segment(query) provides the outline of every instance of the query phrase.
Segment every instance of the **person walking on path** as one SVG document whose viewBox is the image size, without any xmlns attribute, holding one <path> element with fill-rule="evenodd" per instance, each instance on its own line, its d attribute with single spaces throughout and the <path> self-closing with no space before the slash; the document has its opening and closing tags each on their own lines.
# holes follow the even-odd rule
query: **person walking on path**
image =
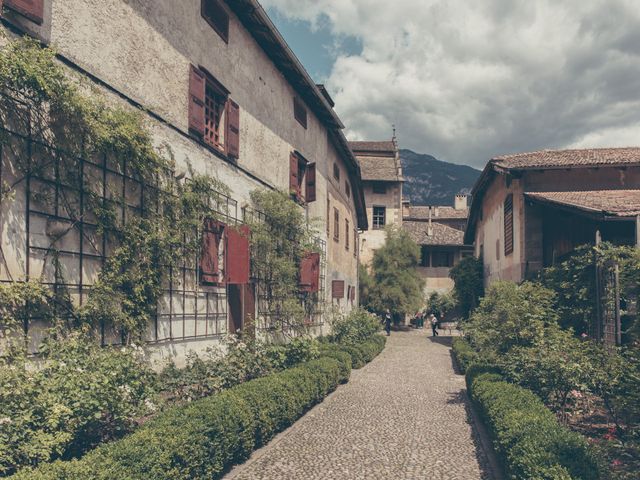
<svg viewBox="0 0 640 480">
<path fill-rule="evenodd" d="M 392 320 L 391 315 L 389 309 L 387 309 L 384 317 L 385 329 L 387 336 L 390 336 L 391 326 L 391 322 Z"/>
<path fill-rule="evenodd" d="M 434 337 L 438 336 L 437 328 L 438 326 L 438 321 L 437 317 L 433 314 L 431 314 L 430 317 L 431 326 L 432 330 L 432 333 Z"/>
</svg>

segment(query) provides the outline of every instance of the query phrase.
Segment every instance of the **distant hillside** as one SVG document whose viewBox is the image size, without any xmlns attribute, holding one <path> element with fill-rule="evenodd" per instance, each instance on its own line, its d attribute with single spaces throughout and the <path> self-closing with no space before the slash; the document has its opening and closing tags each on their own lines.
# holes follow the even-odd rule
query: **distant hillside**
<svg viewBox="0 0 640 480">
<path fill-rule="evenodd" d="M 452 205 L 456 194 L 461 193 L 469 193 L 479 176 L 481 172 L 469 166 L 459 165 L 441 161 L 430 155 L 416 153 L 410 150 L 402 149 L 400 153 L 404 177 L 406 181 L 403 190 L 404 196 L 409 198 L 413 205 Z"/>
</svg>

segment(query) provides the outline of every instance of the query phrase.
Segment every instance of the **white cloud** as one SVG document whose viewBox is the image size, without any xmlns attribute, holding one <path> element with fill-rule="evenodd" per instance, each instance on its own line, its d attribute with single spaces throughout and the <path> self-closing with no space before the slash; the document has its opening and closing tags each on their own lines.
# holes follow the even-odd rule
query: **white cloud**
<svg viewBox="0 0 640 480">
<path fill-rule="evenodd" d="M 359 55 L 339 54 L 327 83 L 336 103 L 336 108 L 353 139 L 389 138 L 393 122 L 397 125 L 401 146 L 436 155 L 445 160 L 481 166 L 492 155 L 517 151 L 574 146 L 640 144 L 640 6 L 633 0 L 393 0 L 262 0 L 265 6 L 275 8 L 289 18 L 308 21 L 313 25 L 328 23 L 336 36 L 353 35 L 361 41 L 363 48 Z"/>
</svg>

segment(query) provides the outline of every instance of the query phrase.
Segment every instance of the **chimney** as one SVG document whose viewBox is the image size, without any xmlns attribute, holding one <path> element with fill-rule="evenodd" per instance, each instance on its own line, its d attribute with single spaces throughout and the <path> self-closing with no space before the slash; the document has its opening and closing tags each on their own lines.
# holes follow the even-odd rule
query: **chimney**
<svg viewBox="0 0 640 480">
<path fill-rule="evenodd" d="M 454 206 L 455 210 L 466 210 L 468 207 L 468 195 L 464 194 L 457 194 L 455 197 L 455 202 Z"/>
<path fill-rule="evenodd" d="M 409 218 L 410 216 L 410 200 L 406 198 L 404 198 L 402 204 L 402 212 L 403 218 Z"/>
<path fill-rule="evenodd" d="M 432 213 L 433 207 L 429 207 L 429 216 L 428 221 L 427 236 L 432 237 L 433 235 L 432 217 Z"/>
<path fill-rule="evenodd" d="M 434 215 L 436 218 L 439 217 L 439 209 L 436 205 L 435 207 L 432 207 L 434 212 Z"/>
</svg>

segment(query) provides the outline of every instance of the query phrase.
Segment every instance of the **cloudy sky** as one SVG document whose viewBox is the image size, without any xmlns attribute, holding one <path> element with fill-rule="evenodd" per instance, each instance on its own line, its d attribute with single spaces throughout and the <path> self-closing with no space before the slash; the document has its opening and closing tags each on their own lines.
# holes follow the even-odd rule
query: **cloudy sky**
<svg viewBox="0 0 640 480">
<path fill-rule="evenodd" d="M 480 167 L 493 155 L 549 148 L 640 145 L 640 0 L 262 0 L 262 4 L 316 81 L 325 82 L 336 103 L 336 109 L 346 126 L 349 139 L 390 139 L 392 123 L 397 126 L 400 146 L 433 155 L 443 160 Z"/>
</svg>

